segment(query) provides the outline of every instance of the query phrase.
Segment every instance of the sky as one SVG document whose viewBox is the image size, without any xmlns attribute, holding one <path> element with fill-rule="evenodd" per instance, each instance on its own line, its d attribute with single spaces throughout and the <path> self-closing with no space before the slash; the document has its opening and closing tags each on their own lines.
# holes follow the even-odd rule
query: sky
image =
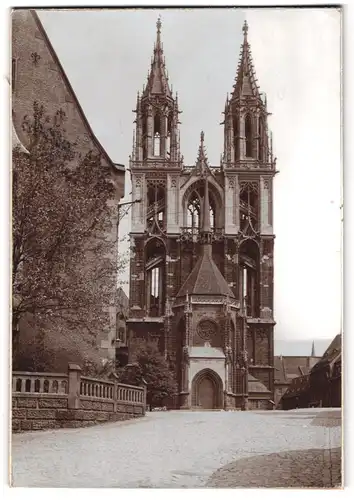
<svg viewBox="0 0 354 500">
<path fill-rule="evenodd" d="M 275 282 L 275 335 L 277 339 L 291 340 L 295 338 L 308 342 L 313 339 L 332 338 L 340 331 L 341 313 L 341 202 L 340 13 L 334 9 L 180 9 L 76 11 L 40 11 L 39 15 L 88 119 L 96 135 L 113 161 L 128 166 L 132 143 L 136 94 L 146 82 L 156 34 L 156 20 L 161 14 L 163 46 L 170 82 L 178 93 L 181 116 L 181 151 L 188 165 L 196 161 L 201 129 L 205 132 L 205 144 L 210 163 L 217 166 L 223 147 L 222 113 L 227 93 L 232 91 L 242 40 L 242 24 L 247 19 L 254 66 L 261 90 L 267 94 L 268 108 L 272 114 L 269 119 L 278 171 L 274 184 Z M 123 220 L 120 228 L 121 236 L 129 232 L 130 219 L 128 215 Z M 125 201 L 130 200 L 130 177 L 127 171 Z"/>
</svg>

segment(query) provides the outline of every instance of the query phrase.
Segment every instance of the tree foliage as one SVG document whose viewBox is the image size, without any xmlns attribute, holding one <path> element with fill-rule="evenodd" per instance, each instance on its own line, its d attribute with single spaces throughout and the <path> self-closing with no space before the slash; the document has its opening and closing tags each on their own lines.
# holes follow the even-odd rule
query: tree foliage
<svg viewBox="0 0 354 500">
<path fill-rule="evenodd" d="M 25 116 L 22 128 L 28 139 L 28 155 L 16 148 L 13 152 L 12 221 L 12 272 L 13 304 L 12 313 L 13 335 L 18 331 L 18 325 L 23 317 L 31 316 L 38 330 L 43 332 L 49 325 L 59 333 L 76 330 L 81 335 L 88 331 L 93 336 L 108 325 L 108 314 L 103 310 L 113 303 L 117 272 L 115 255 L 116 241 L 106 234 L 112 234 L 111 218 L 117 213 L 117 205 L 109 202 L 114 199 L 114 188 L 108 166 L 103 165 L 99 154 L 91 151 L 84 155 L 80 155 L 75 144 L 65 138 L 65 114 L 61 110 L 53 117 L 47 116 L 44 107 L 35 102 L 33 108 L 33 116 Z"/>
<path fill-rule="evenodd" d="M 177 386 L 173 371 L 164 357 L 160 352 L 157 343 L 153 340 L 134 339 L 131 343 L 130 347 L 132 354 L 132 363 L 121 369 L 118 368 L 118 375 L 121 382 L 128 384 L 140 386 L 146 384 L 147 392 L 147 403 L 150 407 L 159 406 L 167 399 L 173 397 L 177 390 Z"/>
</svg>

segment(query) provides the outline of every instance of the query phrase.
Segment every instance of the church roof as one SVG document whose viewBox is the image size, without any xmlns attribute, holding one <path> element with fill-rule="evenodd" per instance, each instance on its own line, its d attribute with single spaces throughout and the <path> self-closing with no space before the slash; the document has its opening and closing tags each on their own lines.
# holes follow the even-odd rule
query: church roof
<svg viewBox="0 0 354 500">
<path fill-rule="evenodd" d="M 26 43 L 22 44 L 24 48 L 34 43 L 32 36 L 38 37 L 36 36 L 33 30 L 33 26 L 37 28 L 39 32 L 39 37 L 37 40 L 43 39 L 44 43 L 50 54 L 54 65 L 61 77 L 62 82 L 68 94 L 69 101 L 72 101 L 91 141 L 93 146 L 95 146 L 105 160 L 115 173 L 118 171 L 120 175 L 124 175 L 125 169 L 124 165 L 113 162 L 104 148 L 95 135 L 87 119 L 62 65 L 56 52 L 36 11 L 32 9 L 25 10 L 21 10 L 14 11 L 14 15 L 26 16 L 25 20 L 26 24 L 23 33 L 25 33 L 25 39 Z M 13 98 L 13 109 L 16 113 L 17 105 L 17 100 Z M 32 92 L 40 99 L 37 89 L 34 85 Z M 17 125 L 17 132 L 19 133 L 20 129 Z M 32 84 L 36 80 L 31 80 Z M 15 129 L 16 131 L 16 125 L 14 124 Z M 31 106 L 33 102 L 31 99 Z"/>
<path fill-rule="evenodd" d="M 168 97 L 172 97 L 171 91 L 169 87 L 168 81 L 168 77 L 166 71 L 165 62 L 163 54 L 163 49 L 161 39 L 161 27 L 162 25 L 160 17 L 156 23 L 157 29 L 156 42 L 154 48 L 154 52 L 151 64 L 151 68 L 148 74 L 147 85 L 143 93 L 143 97 L 153 94 L 158 94 L 167 95 Z"/>
<path fill-rule="evenodd" d="M 185 281 L 177 295 L 177 297 L 187 296 L 187 294 L 192 295 L 219 295 L 228 296 L 234 298 L 234 295 L 227 283 L 225 279 L 212 258 L 211 252 L 203 251 L 192 271 Z"/>
<path fill-rule="evenodd" d="M 333 340 L 323 355 L 319 362 L 315 364 L 311 371 L 316 371 L 328 365 L 332 365 L 341 355 L 342 341 L 342 337 L 339 333 Z"/>
<path fill-rule="evenodd" d="M 249 393 L 264 393 L 264 392 L 268 393 L 270 392 L 264 384 L 260 381 L 250 374 L 248 374 L 248 389 Z"/>
<path fill-rule="evenodd" d="M 308 374 L 312 368 L 321 358 L 314 356 L 274 356 L 274 365 L 275 371 L 274 376 L 274 380 L 276 384 L 290 384 L 291 380 L 297 377 Z"/>
<path fill-rule="evenodd" d="M 289 387 L 285 393 L 282 397 L 284 399 L 292 398 L 293 397 L 298 396 L 309 390 L 309 374 L 301 376 L 300 376 L 293 379 Z"/>
</svg>

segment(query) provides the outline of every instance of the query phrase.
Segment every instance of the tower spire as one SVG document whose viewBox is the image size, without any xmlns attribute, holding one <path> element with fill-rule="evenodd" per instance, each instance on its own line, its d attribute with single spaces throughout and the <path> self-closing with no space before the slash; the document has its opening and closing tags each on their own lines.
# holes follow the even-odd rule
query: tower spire
<svg viewBox="0 0 354 500">
<path fill-rule="evenodd" d="M 247 43 L 248 26 L 247 20 L 245 20 L 244 23 L 242 30 L 244 34 L 244 43 Z"/>
<path fill-rule="evenodd" d="M 151 69 L 148 75 L 147 85 L 143 94 L 143 98 L 150 94 L 159 94 L 166 95 L 171 98 L 171 93 L 168 82 L 168 78 L 165 67 L 165 62 L 163 52 L 163 48 L 161 38 L 161 32 L 162 24 L 160 16 L 156 23 L 156 40 L 154 45 L 154 49 L 151 64 Z"/>
<path fill-rule="evenodd" d="M 162 25 L 161 18 L 159 15 L 157 22 L 156 23 L 157 30 L 156 45 L 156 49 L 157 47 L 161 48 L 161 29 Z"/>
<path fill-rule="evenodd" d="M 232 95 L 232 96 L 239 97 L 246 95 L 255 97 L 259 97 L 259 91 L 251 54 L 250 45 L 248 41 L 248 32 L 249 28 L 246 19 L 242 28 L 243 34 L 243 43 L 241 47 L 240 57 L 237 70 L 236 81 Z"/>
<path fill-rule="evenodd" d="M 205 168 L 205 164 L 206 158 L 204 146 L 204 133 L 202 130 L 200 137 L 200 145 L 199 150 L 198 159 L 201 163 L 201 171 L 204 178 L 204 187 L 203 210 L 203 215 L 201 233 L 201 240 L 203 247 L 203 252 L 207 251 L 211 253 L 211 242 L 212 236 L 210 222 L 210 207 L 209 198 L 208 175 L 208 169 Z"/>
<path fill-rule="evenodd" d="M 313 339 L 311 353 L 311 357 L 315 357 L 315 344 Z"/>
<path fill-rule="evenodd" d="M 204 133 L 205 132 L 201 131 L 200 138 L 200 143 L 198 151 L 198 155 L 196 164 L 202 174 L 205 174 L 205 167 L 207 163 L 207 157 L 204 145 Z"/>
</svg>

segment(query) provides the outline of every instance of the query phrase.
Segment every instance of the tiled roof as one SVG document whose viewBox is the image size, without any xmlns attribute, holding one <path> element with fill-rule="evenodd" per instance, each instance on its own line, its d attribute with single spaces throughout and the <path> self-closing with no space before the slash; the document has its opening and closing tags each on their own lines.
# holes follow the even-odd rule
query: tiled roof
<svg viewBox="0 0 354 500">
<path fill-rule="evenodd" d="M 328 347 L 322 357 L 314 366 L 311 371 L 316 371 L 329 364 L 331 365 L 341 355 L 342 343 L 342 339 L 341 334 L 338 334 L 333 340 Z"/>
<path fill-rule="evenodd" d="M 248 374 L 248 392 L 251 393 L 259 393 L 270 392 L 264 384 L 259 380 L 250 374 Z"/>
<path fill-rule="evenodd" d="M 213 260 L 210 252 L 204 250 L 192 271 L 176 296 L 181 297 L 194 294 L 201 295 L 219 295 L 228 296 L 234 298 L 234 295 L 220 271 Z"/>
<path fill-rule="evenodd" d="M 299 377 L 293 379 L 289 387 L 286 392 L 282 397 L 286 399 L 297 396 L 308 390 L 309 386 L 309 374 Z"/>
<path fill-rule="evenodd" d="M 275 383 L 282 384 L 290 383 L 291 380 L 300 376 L 308 374 L 312 367 L 321 359 L 320 357 L 304 356 L 274 356 L 275 378 Z"/>
</svg>

